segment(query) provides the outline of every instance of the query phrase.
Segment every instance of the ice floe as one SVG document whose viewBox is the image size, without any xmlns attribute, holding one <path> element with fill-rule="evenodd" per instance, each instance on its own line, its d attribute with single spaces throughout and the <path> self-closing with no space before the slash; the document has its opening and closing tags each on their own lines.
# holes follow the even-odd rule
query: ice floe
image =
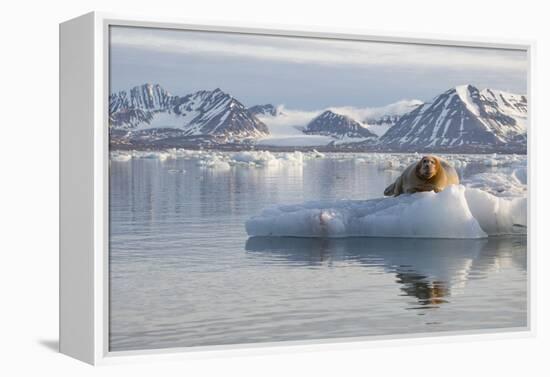
<svg viewBox="0 0 550 377">
<path fill-rule="evenodd" d="M 492 236 L 514 234 L 525 234 L 527 229 L 527 197 L 504 198 L 495 196 L 483 190 L 470 188 L 465 190 L 465 196 L 472 214 L 476 219 L 487 234 Z"/>
<path fill-rule="evenodd" d="M 437 194 L 433 192 L 424 192 L 401 196 L 360 201 L 341 200 L 329 202 L 315 201 L 297 205 L 287 205 L 273 206 L 263 210 L 261 214 L 246 221 L 246 230 L 249 236 L 325 237 L 331 238 L 348 237 L 454 238 L 473 239 L 502 234 L 526 233 L 526 198 L 505 199 L 497 197 L 481 190 L 467 188 L 462 185 L 454 185 Z"/>
<path fill-rule="evenodd" d="M 496 172 L 483 172 L 463 179 L 462 183 L 470 188 L 477 188 L 499 197 L 521 197 L 527 195 L 526 173 L 525 168 L 519 168 L 511 171 L 507 170 Z"/>
</svg>

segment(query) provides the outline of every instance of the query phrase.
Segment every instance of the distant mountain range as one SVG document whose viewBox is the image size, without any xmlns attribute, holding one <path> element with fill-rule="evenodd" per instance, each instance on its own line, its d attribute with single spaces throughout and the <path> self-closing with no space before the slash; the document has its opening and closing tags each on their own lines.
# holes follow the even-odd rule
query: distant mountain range
<svg viewBox="0 0 550 377">
<path fill-rule="evenodd" d="M 389 113 L 356 119 L 348 114 L 341 113 L 337 108 L 314 113 L 299 124 L 292 125 L 293 132 L 301 134 L 300 140 L 306 140 L 305 146 L 312 147 L 311 140 L 319 143 L 318 149 L 364 151 L 420 151 L 477 152 L 502 152 L 525 153 L 527 142 L 527 96 L 490 89 L 480 90 L 471 85 L 462 85 L 448 90 L 427 103 L 416 101 L 403 101 L 388 107 Z M 220 89 L 199 91 L 183 96 L 173 95 L 158 84 L 144 84 L 125 91 L 112 93 L 109 98 L 109 111 L 111 146 L 117 148 L 210 147 L 233 149 L 252 149 L 260 140 L 263 148 L 268 148 L 279 121 L 287 120 L 288 114 L 281 107 L 270 104 L 256 105 L 248 108 L 229 94 Z M 299 150 L 299 145 L 292 147 Z"/>
<path fill-rule="evenodd" d="M 377 139 L 377 135 L 373 133 L 357 121 L 345 115 L 338 114 L 330 110 L 326 110 L 311 121 L 303 131 L 306 134 L 311 134 L 329 136 L 339 139 L 346 138 L 368 138 Z"/>
</svg>

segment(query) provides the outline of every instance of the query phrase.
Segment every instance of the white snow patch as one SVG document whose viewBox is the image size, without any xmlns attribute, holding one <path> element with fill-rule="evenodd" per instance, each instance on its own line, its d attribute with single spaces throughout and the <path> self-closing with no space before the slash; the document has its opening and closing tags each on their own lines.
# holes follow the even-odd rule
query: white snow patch
<svg viewBox="0 0 550 377">
<path fill-rule="evenodd" d="M 193 115 L 182 116 L 172 112 L 155 112 L 152 119 L 149 124 L 145 123 L 141 124 L 138 130 L 152 129 L 159 128 L 166 128 L 177 129 L 181 130 L 186 128 L 188 124 L 194 117 Z"/>
<path fill-rule="evenodd" d="M 380 137 L 386 133 L 393 125 L 388 123 L 384 123 L 386 124 L 375 125 L 369 124 L 364 124 L 365 128 L 366 128 L 377 136 Z"/>
<path fill-rule="evenodd" d="M 473 101 L 471 97 L 468 89 L 468 85 L 461 85 L 456 87 L 456 91 L 462 101 L 466 106 L 468 110 L 477 116 L 480 116 L 480 111 L 478 107 Z"/>
</svg>

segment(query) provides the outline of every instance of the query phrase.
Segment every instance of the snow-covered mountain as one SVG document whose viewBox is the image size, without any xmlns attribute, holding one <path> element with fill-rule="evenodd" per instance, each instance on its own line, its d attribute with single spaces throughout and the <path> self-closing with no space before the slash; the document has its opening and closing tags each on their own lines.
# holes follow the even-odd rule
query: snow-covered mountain
<svg viewBox="0 0 550 377">
<path fill-rule="evenodd" d="M 228 94 L 219 89 L 212 91 L 200 91 L 186 96 L 180 99 L 174 109 L 176 116 L 182 118 L 184 124 L 184 132 L 186 136 L 193 135 L 215 135 L 226 136 L 232 138 L 245 138 L 265 136 L 269 134 L 268 127 L 250 113 L 244 105 Z"/>
<path fill-rule="evenodd" d="M 109 98 L 111 141 L 112 146 L 162 148 L 167 147 L 236 144 L 243 144 L 283 148 L 326 147 L 331 150 L 424 151 L 448 151 L 481 153 L 488 152 L 502 152 L 525 153 L 527 145 L 527 121 L 528 101 L 526 96 L 490 89 L 480 90 L 471 85 L 465 85 L 450 89 L 426 103 L 416 100 L 404 100 L 382 107 L 359 108 L 348 106 L 326 108 L 322 110 L 294 110 L 270 104 L 258 105 L 247 108 L 235 98 L 220 89 L 199 91 L 183 96 L 174 95 L 157 84 L 144 84 L 128 90 L 111 94 Z"/>
<path fill-rule="evenodd" d="M 122 91 L 110 94 L 109 99 L 109 105 L 110 125 L 118 129 L 129 129 L 139 127 L 140 124 L 148 124 L 152 121 L 154 112 L 167 110 L 171 106 L 177 98 L 173 96 L 168 92 L 158 85 L 148 84 L 144 84 L 133 88 L 128 92 Z"/>
<path fill-rule="evenodd" d="M 138 127 L 141 124 L 150 124 L 153 118 L 153 113 L 150 111 L 137 108 L 126 108 L 124 107 L 117 111 L 110 113 L 109 117 L 109 121 L 112 128 L 123 129 L 129 129 Z"/>
<path fill-rule="evenodd" d="M 120 138 L 141 143 L 154 142 L 165 139 L 174 138 L 192 138 L 196 140 L 202 138 L 215 139 L 216 143 L 234 142 L 263 137 L 269 134 L 267 126 L 250 113 L 245 106 L 236 99 L 218 88 L 211 91 L 203 90 L 181 97 L 172 95 L 158 85 L 145 84 L 131 89 L 129 93 L 125 91 L 115 93 L 110 96 L 110 125 L 115 139 Z"/>
<path fill-rule="evenodd" d="M 489 89 L 479 90 L 470 84 L 450 89 L 438 96 L 430 103 L 425 103 L 414 110 L 402 116 L 380 139 L 381 145 L 399 149 L 424 148 L 445 148 L 450 149 L 468 147 L 495 147 L 507 145 L 524 143 L 526 139 L 527 100 L 526 96 Z"/>
<path fill-rule="evenodd" d="M 110 112 L 113 113 L 120 111 L 131 109 L 137 109 L 153 111 L 165 110 L 174 105 L 174 104 L 178 97 L 173 96 L 158 84 L 149 84 L 147 83 L 130 89 L 129 93 L 125 91 L 121 91 L 110 95 Z"/>
<path fill-rule="evenodd" d="M 378 138 L 375 134 L 371 132 L 360 123 L 352 118 L 345 115 L 338 114 L 330 110 L 326 110 L 311 121 L 302 132 L 309 134 L 331 136 L 338 139 L 347 138 Z"/>
</svg>

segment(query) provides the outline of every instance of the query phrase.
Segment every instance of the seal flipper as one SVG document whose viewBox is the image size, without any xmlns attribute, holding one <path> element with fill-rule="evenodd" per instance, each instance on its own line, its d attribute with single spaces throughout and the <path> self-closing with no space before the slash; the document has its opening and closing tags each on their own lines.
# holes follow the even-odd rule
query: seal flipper
<svg viewBox="0 0 550 377">
<path fill-rule="evenodd" d="M 384 190 L 384 195 L 387 196 L 394 196 L 395 194 L 395 182 L 390 185 Z"/>
</svg>

